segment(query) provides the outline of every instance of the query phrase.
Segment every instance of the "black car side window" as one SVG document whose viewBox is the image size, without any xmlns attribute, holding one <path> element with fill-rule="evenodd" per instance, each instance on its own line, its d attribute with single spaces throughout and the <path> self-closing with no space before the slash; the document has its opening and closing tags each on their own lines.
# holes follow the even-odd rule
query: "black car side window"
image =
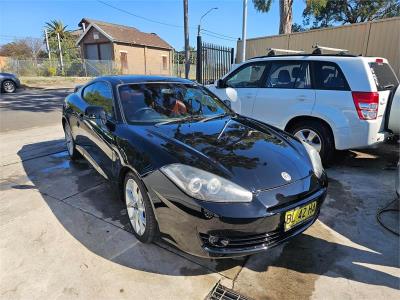
<svg viewBox="0 0 400 300">
<path fill-rule="evenodd" d="M 264 63 L 253 63 L 255 64 L 250 64 L 241 68 L 232 75 L 228 79 L 224 80 L 227 87 L 236 88 L 251 88 L 258 87 L 266 66 Z"/>
<path fill-rule="evenodd" d="M 321 61 L 317 61 L 313 63 L 315 87 L 316 89 L 325 90 L 349 90 L 347 82 L 343 74 L 340 69 L 335 63 Z"/>
<path fill-rule="evenodd" d="M 83 92 L 83 97 L 85 101 L 86 101 L 88 105 L 99 106 L 103 107 L 109 119 L 113 119 L 114 117 L 113 104 L 113 100 L 111 86 L 105 82 L 97 82 L 90 85 L 85 88 Z"/>
</svg>

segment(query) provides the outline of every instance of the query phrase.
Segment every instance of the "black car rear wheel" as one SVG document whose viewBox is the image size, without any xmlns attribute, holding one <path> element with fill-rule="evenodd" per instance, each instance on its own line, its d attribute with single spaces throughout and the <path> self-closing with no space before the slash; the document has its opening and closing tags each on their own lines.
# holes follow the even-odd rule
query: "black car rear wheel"
<svg viewBox="0 0 400 300">
<path fill-rule="evenodd" d="M 11 80 L 4 80 L 2 84 L 2 88 L 5 93 L 12 93 L 16 91 L 16 84 Z"/>
<path fill-rule="evenodd" d="M 125 177 L 124 184 L 124 198 L 126 205 L 127 212 L 132 230 L 138 240 L 144 243 L 151 243 L 158 237 L 159 231 L 158 226 L 151 203 L 146 190 L 140 179 L 132 172 L 128 172 Z"/>
</svg>

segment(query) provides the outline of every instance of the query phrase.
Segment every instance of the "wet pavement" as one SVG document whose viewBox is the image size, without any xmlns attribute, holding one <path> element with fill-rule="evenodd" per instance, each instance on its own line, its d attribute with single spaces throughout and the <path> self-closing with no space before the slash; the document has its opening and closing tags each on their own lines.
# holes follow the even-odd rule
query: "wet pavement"
<svg viewBox="0 0 400 300">
<path fill-rule="evenodd" d="M 107 182 L 83 160 L 73 162 L 69 160 L 62 141 L 62 133 L 59 127 L 46 127 L 41 137 L 27 131 L 2 134 L 2 142 L 9 135 L 20 141 L 1 148 L 7 155 L 2 160 L 0 183 L 0 255 L 1 259 L 0 286 L 1 298 L 38 298 L 75 297 L 86 298 L 203 299 L 219 280 L 245 295 L 257 299 L 372 299 L 395 298 L 399 291 L 399 238 L 381 228 L 375 220 L 376 211 L 395 198 L 394 186 L 398 156 L 398 143 L 386 144 L 376 149 L 339 153 L 336 163 L 327 170 L 330 180 L 328 195 L 319 219 L 310 229 L 290 242 L 263 253 L 240 259 L 210 260 L 190 256 L 162 242 L 152 245 L 143 245 L 130 233 L 124 205 L 116 198 Z M 399 215 L 394 213 L 383 217 L 391 226 L 399 228 Z"/>
</svg>

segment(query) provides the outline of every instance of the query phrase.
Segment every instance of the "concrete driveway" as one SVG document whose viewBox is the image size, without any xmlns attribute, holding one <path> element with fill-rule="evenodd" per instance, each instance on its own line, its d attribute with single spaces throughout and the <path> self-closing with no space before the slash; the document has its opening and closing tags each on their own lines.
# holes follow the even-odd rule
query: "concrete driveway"
<svg viewBox="0 0 400 300">
<path fill-rule="evenodd" d="M 228 260 L 205 260 L 188 255 L 161 242 L 154 245 L 143 245 L 130 233 L 124 207 L 113 195 L 107 183 L 84 161 L 70 162 L 63 144 L 61 126 L 57 125 L 3 132 L 0 138 L 1 167 L 0 188 L 0 297 L 6 299 L 80 298 L 115 299 L 204 299 L 218 281 L 246 296 L 256 299 L 374 299 L 395 298 L 399 288 L 399 238 L 380 227 L 375 220 L 376 211 L 395 198 L 394 185 L 396 172 L 394 167 L 398 159 L 398 144 L 389 144 L 363 151 L 341 153 L 334 167 L 327 170 L 330 180 L 329 194 L 322 209 L 320 219 L 306 232 L 290 242 L 264 253 L 245 258 Z M 392 228 L 399 228 L 398 214 L 389 214 L 383 218 Z"/>
</svg>

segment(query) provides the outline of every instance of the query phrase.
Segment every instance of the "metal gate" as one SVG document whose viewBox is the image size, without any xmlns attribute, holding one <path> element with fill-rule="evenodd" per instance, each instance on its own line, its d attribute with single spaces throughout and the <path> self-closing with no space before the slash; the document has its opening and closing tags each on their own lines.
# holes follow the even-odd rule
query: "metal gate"
<svg viewBox="0 0 400 300">
<path fill-rule="evenodd" d="M 220 78 L 224 75 L 230 70 L 231 66 L 234 62 L 234 48 L 223 46 L 202 42 L 201 36 L 197 36 L 197 56 L 196 79 L 198 83 L 204 84 L 208 84 Z"/>
</svg>

